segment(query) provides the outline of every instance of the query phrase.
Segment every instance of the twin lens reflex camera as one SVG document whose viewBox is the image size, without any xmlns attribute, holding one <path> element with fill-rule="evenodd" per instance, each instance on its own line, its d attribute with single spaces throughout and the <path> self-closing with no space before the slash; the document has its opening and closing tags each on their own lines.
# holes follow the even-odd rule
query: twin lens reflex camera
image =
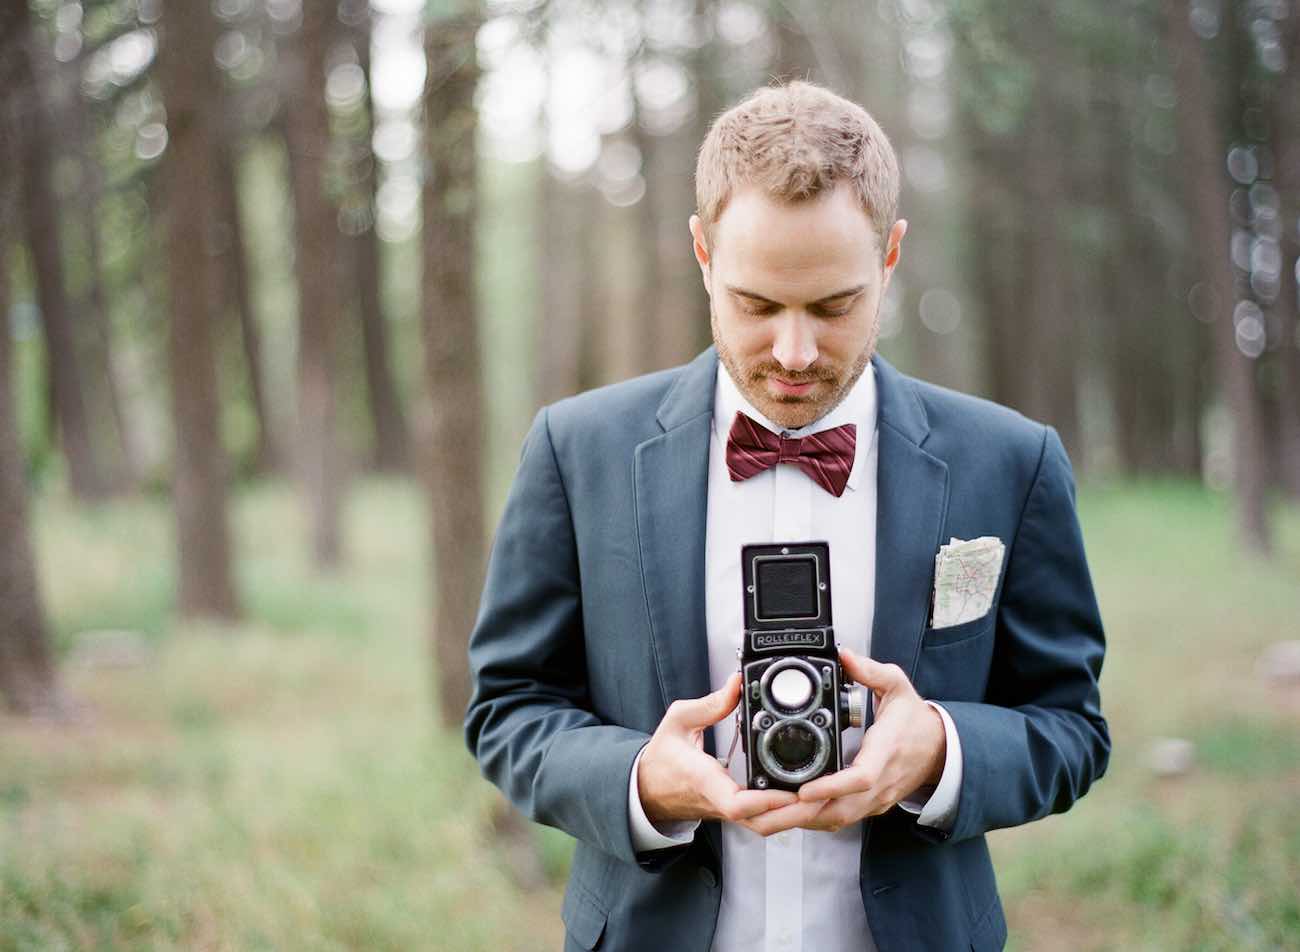
<svg viewBox="0 0 1300 952">
<path fill-rule="evenodd" d="M 745 627 L 741 649 L 742 696 L 737 715 L 737 732 L 746 755 L 748 788 L 797 790 L 802 784 L 843 768 L 842 730 L 863 726 L 867 717 L 864 693 L 848 681 L 840 663 L 832 626 L 829 545 L 825 542 L 744 545 L 741 549 Z"/>
</svg>

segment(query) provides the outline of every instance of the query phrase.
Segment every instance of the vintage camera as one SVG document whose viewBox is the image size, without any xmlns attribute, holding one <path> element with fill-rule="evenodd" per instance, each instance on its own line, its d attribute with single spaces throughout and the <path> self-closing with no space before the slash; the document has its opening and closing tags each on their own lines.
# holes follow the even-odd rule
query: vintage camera
<svg viewBox="0 0 1300 952">
<path fill-rule="evenodd" d="M 846 684 L 833 633 L 828 545 L 825 541 L 742 546 L 742 567 L 745 629 L 741 649 L 742 697 L 737 716 L 737 729 L 746 755 L 748 788 L 797 790 L 803 783 L 843 768 L 842 730 L 864 725 L 867 715 L 864 695 L 858 687 Z"/>
</svg>

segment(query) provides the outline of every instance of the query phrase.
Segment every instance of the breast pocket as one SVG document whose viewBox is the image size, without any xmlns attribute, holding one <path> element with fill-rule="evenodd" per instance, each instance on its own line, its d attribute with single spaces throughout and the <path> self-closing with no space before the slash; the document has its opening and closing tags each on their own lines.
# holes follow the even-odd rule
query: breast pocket
<svg viewBox="0 0 1300 952">
<path fill-rule="evenodd" d="M 996 614 L 996 605 L 983 615 L 975 619 L 955 625 L 936 628 L 926 628 L 922 637 L 922 648 L 930 648 L 953 644 L 980 636 L 992 628 Z"/>
<path fill-rule="evenodd" d="M 923 697 L 935 700 L 977 701 L 982 699 L 986 691 L 995 637 L 996 606 L 985 616 L 953 626 L 924 629 L 914 681 L 917 692 Z"/>
</svg>

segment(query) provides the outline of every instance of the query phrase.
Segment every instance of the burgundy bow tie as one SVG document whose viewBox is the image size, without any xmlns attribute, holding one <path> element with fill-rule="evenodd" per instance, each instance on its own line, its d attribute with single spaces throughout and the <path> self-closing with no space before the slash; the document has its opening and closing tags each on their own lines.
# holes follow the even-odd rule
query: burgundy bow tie
<svg viewBox="0 0 1300 952">
<path fill-rule="evenodd" d="M 726 460 L 731 480 L 741 481 L 780 463 L 793 463 L 834 496 L 841 496 L 847 484 L 854 460 L 856 437 L 856 425 L 850 423 L 798 438 L 784 438 L 756 422 L 742 412 L 737 413 L 729 434 L 726 449 Z"/>
</svg>

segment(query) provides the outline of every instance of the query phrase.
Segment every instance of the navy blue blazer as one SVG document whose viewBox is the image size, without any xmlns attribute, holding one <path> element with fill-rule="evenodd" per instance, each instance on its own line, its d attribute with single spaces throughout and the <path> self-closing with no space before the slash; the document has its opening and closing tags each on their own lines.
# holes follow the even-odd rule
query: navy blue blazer
<svg viewBox="0 0 1300 952">
<path fill-rule="evenodd" d="M 465 720 L 465 737 L 483 772 L 528 817 L 571 833 L 578 841 L 562 909 L 567 949 L 708 952 L 720 903 L 721 843 L 719 823 L 707 820 L 690 844 L 638 856 L 631 844 L 627 800 L 631 764 L 673 700 L 709 693 L 704 590 L 707 475 L 717 358 L 712 346 L 691 363 L 564 399 L 540 411 L 532 425 L 493 545 L 469 654 L 475 685 Z M 1077 520 L 1072 469 L 1056 431 L 1002 406 L 904 376 L 878 354 L 873 357 L 879 398 L 877 556 L 871 655 L 903 668 L 921 696 L 944 703 L 962 740 L 963 777 L 955 822 L 948 834 L 916 824 L 916 817 L 898 807 L 862 823 L 861 896 L 880 951 L 1002 949 L 1007 931 L 984 833 L 1067 810 L 1106 769 L 1111 744 L 1098 697 L 1105 638 Z M 927 628 L 936 552 L 948 538 L 1001 537 L 1007 550 L 992 609 L 980 619 L 941 629 Z"/>
</svg>

